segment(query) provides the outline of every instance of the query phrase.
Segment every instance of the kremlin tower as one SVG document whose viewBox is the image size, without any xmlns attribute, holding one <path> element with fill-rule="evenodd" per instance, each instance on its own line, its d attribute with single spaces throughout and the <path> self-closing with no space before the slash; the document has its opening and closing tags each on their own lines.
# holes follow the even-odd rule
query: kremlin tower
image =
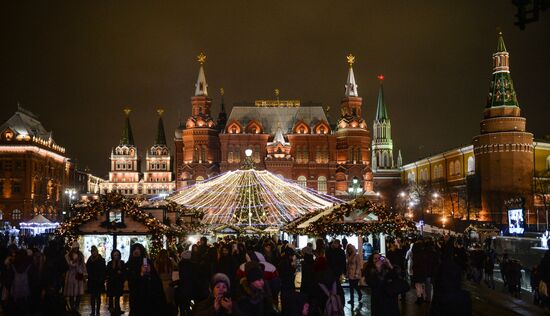
<svg viewBox="0 0 550 316">
<path fill-rule="evenodd" d="M 533 134 L 526 132 L 526 119 L 521 116 L 521 111 L 511 77 L 509 63 L 509 54 L 506 49 L 502 35 L 499 33 L 497 43 L 497 49 L 493 56 L 493 72 L 487 104 L 484 113 L 484 117 L 480 124 L 480 134 L 473 139 L 475 158 L 475 169 L 480 181 L 481 191 L 481 206 L 480 219 L 503 223 L 507 223 L 505 202 L 510 200 L 523 201 L 524 211 L 532 206 L 533 156 Z"/>
</svg>

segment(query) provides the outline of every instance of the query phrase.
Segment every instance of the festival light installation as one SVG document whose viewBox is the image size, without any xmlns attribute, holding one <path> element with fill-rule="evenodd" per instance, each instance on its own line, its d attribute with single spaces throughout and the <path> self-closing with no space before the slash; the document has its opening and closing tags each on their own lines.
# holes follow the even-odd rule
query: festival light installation
<svg viewBox="0 0 550 316">
<path fill-rule="evenodd" d="M 339 204 L 344 201 L 315 191 L 303 188 L 299 184 L 285 180 L 266 170 L 256 170 L 252 168 L 245 168 L 235 171 L 230 171 L 215 177 L 188 187 L 167 199 L 177 203 L 188 209 L 204 212 L 202 223 L 207 225 L 218 224 L 232 225 L 237 227 L 250 226 L 259 228 L 275 226 L 279 227 L 303 215 Z"/>
</svg>

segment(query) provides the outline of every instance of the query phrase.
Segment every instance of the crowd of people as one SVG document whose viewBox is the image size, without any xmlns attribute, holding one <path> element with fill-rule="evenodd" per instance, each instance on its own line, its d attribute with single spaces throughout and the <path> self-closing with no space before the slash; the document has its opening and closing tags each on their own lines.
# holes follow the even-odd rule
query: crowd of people
<svg viewBox="0 0 550 316">
<path fill-rule="evenodd" d="M 429 237 L 389 241 L 386 257 L 373 248 L 365 261 L 354 245 L 344 240 L 319 239 L 298 250 L 290 243 L 265 237 L 244 237 L 219 239 L 210 244 L 205 236 L 193 244 L 182 244 L 170 251 L 162 249 L 153 261 L 142 244 L 136 243 L 131 246 L 129 258 L 122 258 L 119 249 L 111 251 L 109 263 L 99 253 L 96 247 L 92 245 L 87 261 L 76 243 L 68 251 L 61 238 L 50 241 L 43 247 L 32 246 L 18 247 L 14 244 L 0 247 L 0 277 L 2 308 L 7 315 L 79 315 L 83 295 L 88 292 L 91 315 L 99 315 L 101 310 L 101 296 L 106 293 L 110 315 L 120 315 L 126 312 L 133 316 L 150 315 L 195 315 L 202 316 L 225 315 L 287 315 L 294 316 L 317 315 L 344 315 L 344 305 L 362 306 L 364 296 L 370 294 L 370 315 L 400 315 L 399 298 L 404 299 L 412 287 L 418 305 L 429 303 L 430 315 L 472 315 L 470 296 L 462 287 L 465 277 L 478 284 L 483 280 L 489 288 L 495 289 L 493 271 L 495 264 L 500 264 L 505 286 L 514 295 L 520 291 L 521 264 L 504 256 L 498 261 L 494 253 L 474 246 L 466 248 L 461 240 L 447 237 L 435 238 Z M 550 251 L 533 273 L 532 281 L 538 304 L 548 304 L 548 294 L 540 283 L 550 284 Z M 126 290 L 129 295 L 129 311 L 122 310 L 120 302 Z M 343 283 L 349 285 L 349 301 L 344 299 Z"/>
</svg>

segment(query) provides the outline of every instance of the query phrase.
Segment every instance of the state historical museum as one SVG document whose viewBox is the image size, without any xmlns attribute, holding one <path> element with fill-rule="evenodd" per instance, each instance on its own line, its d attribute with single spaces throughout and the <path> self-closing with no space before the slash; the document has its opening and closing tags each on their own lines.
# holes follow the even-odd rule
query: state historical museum
<svg viewBox="0 0 550 316">
<path fill-rule="evenodd" d="M 345 93 L 340 106 L 340 116 L 334 126 L 328 121 L 326 109 L 319 105 L 303 106 L 299 100 L 281 100 L 276 89 L 274 100 L 256 100 L 254 104 L 234 106 L 227 117 L 222 97 L 221 111 L 216 119 L 211 114 L 212 100 L 209 96 L 204 67 L 205 55 L 199 55 L 200 68 L 194 95 L 191 99 L 192 115 L 175 130 L 175 162 L 176 188 L 180 188 L 203 180 L 225 171 L 239 169 L 244 158 L 246 149 L 253 149 L 252 158 L 257 169 L 265 169 L 278 175 L 298 182 L 302 186 L 335 196 L 363 195 L 373 192 L 373 175 L 371 163 L 371 139 L 369 130 L 362 114 L 362 99 L 358 93 L 353 71 L 354 56 L 348 55 L 349 70 L 345 88 Z"/>
</svg>

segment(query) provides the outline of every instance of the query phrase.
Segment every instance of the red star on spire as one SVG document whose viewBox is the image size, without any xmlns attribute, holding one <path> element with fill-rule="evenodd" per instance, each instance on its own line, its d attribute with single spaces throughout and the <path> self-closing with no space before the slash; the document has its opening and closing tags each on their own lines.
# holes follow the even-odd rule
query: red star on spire
<svg viewBox="0 0 550 316">
<path fill-rule="evenodd" d="M 381 74 L 377 76 L 378 80 L 382 82 L 384 79 L 385 78 L 383 74 Z"/>
</svg>

